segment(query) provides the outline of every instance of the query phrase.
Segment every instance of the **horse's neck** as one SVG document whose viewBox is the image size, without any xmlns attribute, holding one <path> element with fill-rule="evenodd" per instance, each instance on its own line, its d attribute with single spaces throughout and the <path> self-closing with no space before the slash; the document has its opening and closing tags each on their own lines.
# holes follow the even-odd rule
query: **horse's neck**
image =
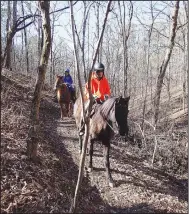
<svg viewBox="0 0 189 214">
<path fill-rule="evenodd" d="M 113 104 L 106 114 L 105 116 L 104 114 L 104 118 L 106 121 L 110 121 L 114 122 L 115 120 L 115 109 L 114 104 Z"/>
</svg>

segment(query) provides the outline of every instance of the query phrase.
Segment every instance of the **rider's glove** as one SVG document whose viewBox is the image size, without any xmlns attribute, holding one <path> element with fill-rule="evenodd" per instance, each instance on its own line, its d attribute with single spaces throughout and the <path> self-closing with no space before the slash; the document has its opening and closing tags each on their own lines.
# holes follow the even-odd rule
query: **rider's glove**
<svg viewBox="0 0 189 214">
<path fill-rule="evenodd" d="M 109 97 L 109 95 L 105 94 L 104 96 L 104 100 L 107 100 Z"/>
<path fill-rule="evenodd" d="M 98 96 L 94 94 L 93 93 L 93 97 L 95 100 L 98 99 Z"/>
</svg>

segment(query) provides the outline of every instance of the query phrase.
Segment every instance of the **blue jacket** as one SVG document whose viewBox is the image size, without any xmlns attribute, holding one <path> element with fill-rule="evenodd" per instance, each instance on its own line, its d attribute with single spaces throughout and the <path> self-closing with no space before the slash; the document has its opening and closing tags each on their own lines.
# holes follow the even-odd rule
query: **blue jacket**
<svg viewBox="0 0 189 214">
<path fill-rule="evenodd" d="M 72 85 L 73 81 L 71 75 L 66 75 L 68 76 L 63 76 L 63 81 L 68 84 L 69 84 L 68 87 L 71 91 L 72 90 L 74 89 Z"/>
</svg>

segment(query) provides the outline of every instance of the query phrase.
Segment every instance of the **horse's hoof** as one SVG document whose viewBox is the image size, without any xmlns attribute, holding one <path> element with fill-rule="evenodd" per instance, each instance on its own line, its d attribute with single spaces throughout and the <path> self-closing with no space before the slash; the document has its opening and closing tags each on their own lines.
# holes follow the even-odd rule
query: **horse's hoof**
<svg viewBox="0 0 189 214">
<path fill-rule="evenodd" d="M 109 182 L 109 187 L 113 188 L 115 186 L 113 182 Z"/>
<path fill-rule="evenodd" d="M 92 167 L 88 167 L 88 172 L 92 172 L 93 170 L 93 168 Z"/>
</svg>

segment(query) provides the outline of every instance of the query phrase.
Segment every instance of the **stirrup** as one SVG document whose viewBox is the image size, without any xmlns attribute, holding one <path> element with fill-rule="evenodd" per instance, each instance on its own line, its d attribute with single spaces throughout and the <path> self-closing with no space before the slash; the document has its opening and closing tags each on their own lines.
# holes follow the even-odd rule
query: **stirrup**
<svg viewBox="0 0 189 214">
<path fill-rule="evenodd" d="M 83 136 L 84 134 L 83 130 L 82 132 L 81 130 L 79 133 L 79 136 Z"/>
<path fill-rule="evenodd" d="M 81 136 L 84 135 L 85 129 L 84 124 L 83 124 L 79 131 L 79 135 Z"/>
</svg>

